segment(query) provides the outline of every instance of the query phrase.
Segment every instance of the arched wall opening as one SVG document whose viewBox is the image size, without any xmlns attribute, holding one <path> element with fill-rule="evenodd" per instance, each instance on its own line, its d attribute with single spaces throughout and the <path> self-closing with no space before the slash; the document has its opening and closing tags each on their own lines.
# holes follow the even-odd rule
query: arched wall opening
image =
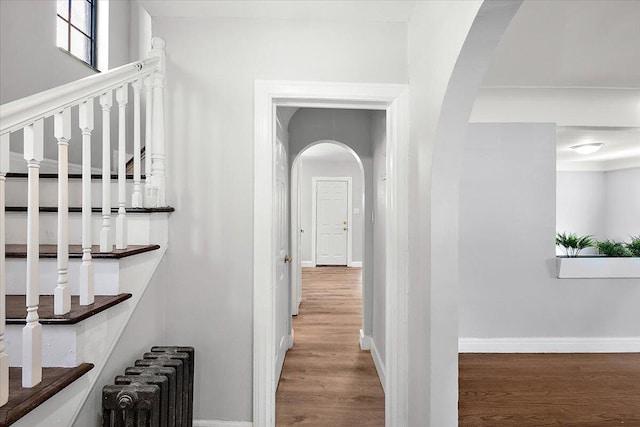
<svg viewBox="0 0 640 427">
<path fill-rule="evenodd" d="M 302 296 L 302 284 L 301 267 L 315 267 L 316 263 L 313 215 L 312 209 L 314 196 L 313 177 L 333 177 L 343 179 L 349 178 L 351 186 L 350 191 L 348 229 L 348 254 L 346 263 L 347 267 L 362 267 L 364 259 L 364 225 L 365 189 L 367 185 L 362 161 L 356 152 L 346 144 L 333 140 L 319 140 L 308 145 L 298 152 L 293 159 L 290 176 L 291 182 L 291 223 L 290 243 L 294 257 L 292 268 L 291 292 L 292 314 L 297 315 Z M 363 305 L 365 300 L 363 287 Z"/>
</svg>

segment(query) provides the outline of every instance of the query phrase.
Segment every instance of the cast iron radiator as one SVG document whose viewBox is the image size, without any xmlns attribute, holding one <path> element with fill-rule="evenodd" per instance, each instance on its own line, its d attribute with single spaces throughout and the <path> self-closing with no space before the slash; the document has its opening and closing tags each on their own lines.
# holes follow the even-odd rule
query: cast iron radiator
<svg viewBox="0 0 640 427">
<path fill-rule="evenodd" d="M 103 386 L 103 427 L 192 427 L 193 421 L 194 347 L 158 346 L 152 348 L 150 352 L 144 354 L 142 359 L 135 361 L 135 366 L 127 368 L 124 374 L 116 377 L 113 385 Z"/>
</svg>

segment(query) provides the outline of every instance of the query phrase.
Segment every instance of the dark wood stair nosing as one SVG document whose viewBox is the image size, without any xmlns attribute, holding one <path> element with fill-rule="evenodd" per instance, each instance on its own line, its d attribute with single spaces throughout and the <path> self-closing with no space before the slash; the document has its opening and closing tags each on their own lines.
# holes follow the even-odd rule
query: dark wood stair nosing
<svg viewBox="0 0 640 427">
<path fill-rule="evenodd" d="M 6 178 L 28 178 L 28 174 L 24 172 L 10 172 L 6 174 Z M 58 173 L 40 173 L 39 177 L 43 179 L 57 179 L 59 175 Z M 78 179 L 82 179 L 82 174 L 72 173 L 68 174 L 68 178 L 74 180 Z M 102 174 L 97 174 L 91 173 L 91 180 L 102 180 Z M 118 174 L 111 174 L 110 179 L 114 181 L 118 179 Z M 127 180 L 133 180 L 133 174 L 127 174 L 126 177 Z M 147 175 L 141 174 L 141 180 L 145 180 Z"/>
<path fill-rule="evenodd" d="M 125 208 L 127 213 L 137 214 L 140 213 L 170 213 L 175 211 L 175 207 L 167 206 L 166 207 L 146 208 L 133 208 L 129 207 Z M 5 212 L 27 212 L 27 206 L 5 206 Z M 39 212 L 44 213 L 57 213 L 59 209 L 55 206 L 39 206 Z M 80 207 L 68 207 L 70 213 L 82 213 L 82 208 Z M 92 207 L 91 209 L 93 213 L 102 213 L 102 207 Z M 118 208 L 113 206 L 110 211 L 113 213 L 118 213 Z"/>
<path fill-rule="evenodd" d="M 0 408 L 0 427 L 8 426 L 14 423 L 20 419 L 94 368 L 93 363 L 84 363 L 76 367 L 70 368 L 60 368 L 56 367 L 48 368 L 43 368 L 43 379 L 41 383 L 32 388 L 21 388 L 21 368 L 17 367 L 11 367 L 9 377 L 10 387 L 9 402 Z"/>
<path fill-rule="evenodd" d="M 160 249 L 160 245 L 153 244 L 151 245 L 129 245 L 127 249 L 119 250 L 115 249 L 110 252 L 100 252 L 99 245 L 92 245 L 92 252 L 91 250 L 92 259 L 119 259 Z M 26 245 L 6 244 L 5 251 L 6 258 L 26 258 Z M 50 245 L 40 245 L 40 251 L 39 258 L 43 259 L 48 258 L 57 258 L 57 246 L 52 244 Z M 73 259 L 82 258 L 82 252 L 81 245 L 69 245 L 69 258 Z"/>
<path fill-rule="evenodd" d="M 85 306 L 79 306 L 79 296 L 72 296 L 71 312 L 64 315 L 53 315 L 53 295 L 40 295 L 39 308 L 38 312 L 39 316 L 39 323 L 46 325 L 73 325 L 78 323 L 104 311 L 131 298 L 133 294 L 127 293 L 121 293 L 117 295 L 96 295 L 93 304 Z M 25 295 L 6 295 L 6 307 L 7 311 L 6 324 L 24 325 L 26 322 L 26 311 L 24 301 Z"/>
</svg>

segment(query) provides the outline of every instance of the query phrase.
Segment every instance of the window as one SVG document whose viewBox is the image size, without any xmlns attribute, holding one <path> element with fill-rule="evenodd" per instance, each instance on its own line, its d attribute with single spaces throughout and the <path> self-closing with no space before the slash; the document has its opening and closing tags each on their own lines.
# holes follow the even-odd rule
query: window
<svg viewBox="0 0 640 427">
<path fill-rule="evenodd" d="M 65 50 L 95 68 L 97 64 L 96 57 L 96 4 L 97 0 L 57 0 L 57 46 Z"/>
</svg>

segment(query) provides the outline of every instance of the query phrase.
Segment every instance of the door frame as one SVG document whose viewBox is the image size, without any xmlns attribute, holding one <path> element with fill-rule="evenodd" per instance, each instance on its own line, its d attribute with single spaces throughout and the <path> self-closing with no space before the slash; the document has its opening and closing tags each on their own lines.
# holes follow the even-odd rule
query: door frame
<svg viewBox="0 0 640 427">
<path fill-rule="evenodd" d="M 408 271 L 408 165 L 409 131 L 408 85 L 317 82 L 273 81 L 256 80 L 254 88 L 255 102 L 254 109 L 254 243 L 253 266 L 253 427 L 275 427 L 275 394 L 277 385 L 275 375 L 275 286 L 273 206 L 273 191 L 275 175 L 274 148 L 277 106 L 321 108 L 348 108 L 386 111 L 387 156 L 386 161 L 388 191 L 387 196 L 387 219 L 385 227 L 387 237 L 385 327 L 385 423 L 389 426 L 407 426 L 408 405 L 407 350 L 408 332 L 407 309 Z"/>
<path fill-rule="evenodd" d="M 351 227 L 353 223 L 352 220 L 353 199 L 352 188 L 352 177 L 312 177 L 312 207 L 311 230 L 312 234 L 311 239 L 311 255 L 314 268 L 317 264 L 316 254 L 317 232 L 317 183 L 321 181 L 340 181 L 347 182 L 347 214 L 348 212 L 347 219 L 348 224 L 347 231 L 347 266 L 352 268 L 352 236 Z"/>
</svg>

